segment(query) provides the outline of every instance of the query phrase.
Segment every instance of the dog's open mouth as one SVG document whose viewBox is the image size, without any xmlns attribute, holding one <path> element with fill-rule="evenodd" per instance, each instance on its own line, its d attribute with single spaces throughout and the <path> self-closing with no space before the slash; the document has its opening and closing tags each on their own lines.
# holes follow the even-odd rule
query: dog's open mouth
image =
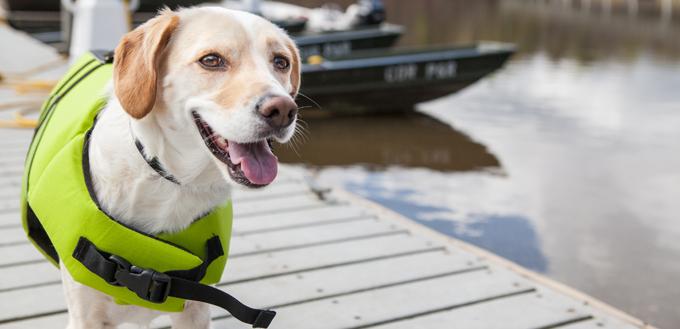
<svg viewBox="0 0 680 329">
<path fill-rule="evenodd" d="M 272 139 L 265 139 L 251 143 L 239 143 L 230 141 L 219 135 L 195 112 L 193 112 L 196 124 L 201 135 L 207 147 L 216 158 L 227 165 L 227 169 L 231 179 L 240 184 L 253 188 L 263 187 L 271 183 L 275 178 L 277 174 L 277 157 L 273 154 Z"/>
</svg>

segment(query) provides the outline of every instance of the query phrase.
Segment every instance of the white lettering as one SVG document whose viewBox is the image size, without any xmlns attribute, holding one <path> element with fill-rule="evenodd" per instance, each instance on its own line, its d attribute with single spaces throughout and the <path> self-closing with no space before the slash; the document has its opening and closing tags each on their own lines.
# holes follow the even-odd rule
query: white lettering
<svg viewBox="0 0 680 329">
<path fill-rule="evenodd" d="M 418 68 L 416 64 L 403 64 L 401 65 L 396 65 L 386 67 L 384 73 L 384 78 L 386 82 L 391 83 L 398 82 L 402 82 L 410 80 L 414 80 L 417 78 L 417 74 Z"/>
<path fill-rule="evenodd" d="M 457 72 L 457 63 L 454 61 L 444 61 L 440 62 L 431 62 L 426 64 L 425 69 L 425 80 L 440 79 L 446 79 L 455 77 Z"/>
<path fill-rule="evenodd" d="M 330 57 L 337 57 L 347 55 L 351 52 L 352 48 L 351 42 L 347 41 L 335 43 L 328 43 L 323 45 L 323 56 Z"/>
</svg>

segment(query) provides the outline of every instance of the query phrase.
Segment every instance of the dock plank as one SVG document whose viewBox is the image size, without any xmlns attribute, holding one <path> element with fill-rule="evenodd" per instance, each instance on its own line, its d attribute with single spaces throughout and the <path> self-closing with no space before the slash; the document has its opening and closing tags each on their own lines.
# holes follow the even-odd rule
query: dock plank
<svg viewBox="0 0 680 329">
<path fill-rule="evenodd" d="M 0 307 L 3 311 L 0 314 L 0 323 L 14 321 L 21 319 L 43 314 L 52 314 L 56 312 L 65 312 L 67 308 L 62 285 L 51 285 L 47 286 L 33 287 L 20 290 L 16 290 L 0 293 Z"/>
<path fill-rule="evenodd" d="M 22 166 L 25 164 L 26 158 L 25 156 L 2 156 L 4 157 L 0 157 L 0 164 L 4 167 L 11 167 Z"/>
<path fill-rule="evenodd" d="M 0 166 L 3 170 L 0 172 L 0 176 L 14 176 L 17 174 L 22 174 L 24 170 L 24 164 L 25 158 L 24 156 L 20 164 L 18 160 L 12 163 L 7 163 L 7 164 L 0 162 Z M 9 157 L 12 158 L 20 159 L 23 157 Z M 4 157 L 1 153 L 0 156 Z"/>
<path fill-rule="evenodd" d="M 26 149 L 29 147 L 30 143 L 30 136 L 27 137 L 29 138 L 16 138 L 17 137 L 24 137 L 20 135 L 22 134 L 6 134 L 2 133 L 0 136 L 0 148 L 6 147 L 17 146 L 21 146 L 25 148 Z M 8 136 L 14 137 L 14 138 L 2 139 L 1 138 L 4 137 L 10 137 Z M 29 135 L 31 134 L 27 134 L 25 135 Z"/>
<path fill-rule="evenodd" d="M 61 285 L 61 275 L 59 270 L 52 263 L 46 262 L 39 262 L 39 263 L 20 265 L 9 267 L 0 267 L 0 289 L 0 293 L 9 290 L 15 290 L 22 287 L 33 287 L 41 285 L 54 284 Z"/>
<path fill-rule="evenodd" d="M 15 197 L 18 199 L 21 192 L 21 189 L 16 187 L 10 186 L 6 186 L 0 185 L 0 197 L 5 198 L 11 196 L 11 197 Z M 1 168 L 0 168 L 1 171 L 3 169 Z"/>
<path fill-rule="evenodd" d="M 267 289 L 261 289 L 262 281 L 253 281 L 224 285 L 220 285 L 220 288 L 237 296 L 247 303 L 261 307 L 271 308 L 306 302 L 318 299 L 335 297 L 374 289 L 385 286 L 401 284 L 439 276 L 451 275 L 468 271 L 486 270 L 486 265 L 477 262 L 468 255 L 454 255 L 441 251 L 431 251 L 431 252 L 399 256 L 381 259 L 363 263 L 356 263 L 337 267 L 325 268 L 275 277 L 267 280 Z M 216 308 L 212 314 L 217 317 L 227 315 L 225 311 Z M 426 261 L 433 267 L 414 266 L 412 264 Z"/>
<path fill-rule="evenodd" d="M 20 196 L 20 188 L 16 187 L 10 187 L 4 188 L 6 187 L 0 187 L 0 200 L 9 200 L 14 199 L 19 200 Z"/>
<path fill-rule="evenodd" d="M 25 159 L 28 151 L 28 147 L 19 146 L 11 145 L 13 146 L 9 146 L 1 148 L 0 149 L 0 157 L 4 157 L 15 158 L 22 157 Z"/>
<path fill-rule="evenodd" d="M 15 175 L 17 174 L 10 176 L 4 176 L 0 177 L 0 186 L 5 188 L 10 187 L 20 188 L 21 187 L 22 177 L 21 175 Z"/>
<path fill-rule="evenodd" d="M 0 227 L 8 227 L 6 226 L 13 227 L 11 226 L 21 225 L 21 216 L 18 210 L 14 211 L 10 211 L 5 213 L 1 212 L 0 213 Z"/>
<path fill-rule="evenodd" d="M 362 209 L 341 205 L 322 205 L 324 206 L 309 209 L 305 209 L 294 212 L 280 213 L 270 213 L 242 218 L 238 217 L 234 217 L 233 231 L 233 235 L 252 234 L 270 231 L 279 231 L 303 226 L 318 225 L 344 220 L 350 220 L 354 218 L 360 218 L 373 217 L 370 213 Z"/>
<path fill-rule="evenodd" d="M 508 297 L 432 314 L 377 326 L 376 329 L 402 329 L 420 327 L 435 327 L 443 323 L 448 323 L 456 327 L 470 329 L 517 329 L 555 327 L 561 324 L 585 321 L 591 320 L 591 316 L 586 307 L 575 305 L 574 301 L 544 289 L 538 289 L 536 292 Z"/>
<path fill-rule="evenodd" d="M 0 323 L 0 329 L 41 329 L 46 328 L 53 329 L 51 328 L 57 329 L 66 328 L 68 321 L 68 313 L 59 313 L 52 315 L 26 319 L 25 320 L 13 321 L 5 323 Z"/>
<path fill-rule="evenodd" d="M 303 209 L 307 207 L 319 207 L 319 201 L 314 195 L 294 195 L 289 197 L 270 199 L 265 202 L 259 201 L 247 201 L 235 203 L 233 207 L 234 213 L 234 217 L 246 217 L 259 215 L 269 213 L 275 210 L 279 212 L 294 211 L 299 209 Z"/>
<path fill-rule="evenodd" d="M 19 227 L 12 228 L 0 229 L 0 248 L 7 246 L 12 245 L 20 244 L 28 242 L 25 234 L 23 228 Z"/>
<path fill-rule="evenodd" d="M 22 264 L 41 262 L 47 262 L 43 255 L 31 244 L 22 244 L 20 245 L 13 245 L 0 248 L 0 268 Z"/>
<path fill-rule="evenodd" d="M 308 186 L 301 183 L 296 184 L 274 184 L 271 186 L 255 190 L 245 190 L 241 189 L 235 190 L 232 194 L 232 200 L 236 202 L 258 200 L 265 200 L 273 198 L 284 197 L 301 194 L 311 194 Z"/>
<path fill-rule="evenodd" d="M 619 329 L 629 329 L 638 328 L 622 321 L 618 321 L 610 317 L 600 317 L 598 318 L 571 324 L 564 325 L 559 327 L 561 329 Z"/>
<path fill-rule="evenodd" d="M 230 249 L 231 258 L 249 254 L 286 249 L 298 248 L 304 246 L 317 245 L 334 242 L 369 237 L 389 233 L 395 233 L 399 230 L 391 224 L 379 221 L 379 219 L 367 219 L 359 221 L 341 222 L 327 225 L 305 227 L 287 230 L 284 234 L 278 231 L 237 236 L 233 236 Z"/>
<path fill-rule="evenodd" d="M 14 209 L 18 209 L 20 208 L 19 197 L 17 197 L 12 199 L 6 200 L 0 200 L 0 211 L 6 211 Z"/>
<path fill-rule="evenodd" d="M 426 241 L 403 234 L 378 237 L 370 239 L 357 240 L 318 246 L 311 248 L 288 250 L 250 256 L 230 258 L 227 264 L 227 268 L 221 280 L 225 283 L 231 283 L 247 281 L 330 267 L 346 265 L 409 254 L 418 253 L 443 248 L 438 246 L 433 246 Z"/>
<path fill-rule="evenodd" d="M 532 291 L 531 285 L 526 282 L 517 282 L 516 278 L 485 271 L 476 271 L 442 277 L 348 295 L 280 308 L 276 321 L 269 328 L 294 328 L 298 329 L 313 328 L 362 328 L 397 318 L 403 318 L 439 309 L 443 307 L 453 308 L 481 301 Z M 234 327 L 238 321 L 232 318 L 217 320 L 213 326 L 217 329 Z M 307 314 L 314 316 L 301 316 Z"/>
</svg>

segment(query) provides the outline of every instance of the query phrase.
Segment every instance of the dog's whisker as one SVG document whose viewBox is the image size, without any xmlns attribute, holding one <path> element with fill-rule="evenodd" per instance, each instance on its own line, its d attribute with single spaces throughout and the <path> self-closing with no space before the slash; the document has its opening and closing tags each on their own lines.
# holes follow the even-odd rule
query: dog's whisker
<svg viewBox="0 0 680 329">
<path fill-rule="evenodd" d="M 304 127 L 301 127 L 300 125 L 299 129 L 296 130 L 301 132 L 300 133 L 304 134 L 309 133 L 310 133 L 308 129 Z"/>
<path fill-rule="evenodd" d="M 304 142 L 306 137 L 302 134 L 296 133 L 291 139 L 290 147 L 294 150 L 297 155 L 300 156 L 298 152 L 298 147 L 305 143 Z"/>
<path fill-rule="evenodd" d="M 301 125 L 295 125 L 295 131 L 309 132 L 309 125 L 304 120 L 300 119 L 299 118 L 300 123 L 304 124 L 305 125 L 304 127 Z"/>
<path fill-rule="evenodd" d="M 305 133 L 305 132 L 304 128 L 300 127 L 301 126 L 296 126 L 295 131 L 293 135 L 293 137 L 297 138 L 300 135 L 304 135 Z"/>
<path fill-rule="evenodd" d="M 298 125 L 296 125 L 296 130 L 298 126 L 299 127 L 306 129 L 308 128 L 308 124 L 303 120 L 299 118 L 298 118 L 297 122 L 298 121 L 305 125 L 305 127 L 302 127 Z"/>
<path fill-rule="evenodd" d="M 298 95 L 300 95 L 306 98 L 316 105 L 319 109 L 322 109 L 322 107 L 316 102 L 309 97 L 303 94 L 298 92 Z"/>
<path fill-rule="evenodd" d="M 296 145 L 301 145 L 305 143 L 308 139 L 305 135 L 301 134 L 300 134 L 296 136 L 295 137 L 295 141 Z"/>
<path fill-rule="evenodd" d="M 298 141 L 296 137 L 292 137 L 289 143 L 286 143 L 286 147 L 289 149 L 291 149 L 295 152 L 298 157 L 301 157 L 298 151 L 297 145 L 298 143 Z"/>
<path fill-rule="evenodd" d="M 297 139 L 299 137 L 304 140 L 305 140 L 309 139 L 307 135 L 308 132 L 309 134 L 309 131 L 301 127 L 299 128 L 301 129 L 296 129 L 294 135 Z"/>
<path fill-rule="evenodd" d="M 298 150 L 294 147 L 292 148 L 294 152 L 295 152 L 298 157 L 302 157 L 301 156 L 298 152 Z"/>
</svg>

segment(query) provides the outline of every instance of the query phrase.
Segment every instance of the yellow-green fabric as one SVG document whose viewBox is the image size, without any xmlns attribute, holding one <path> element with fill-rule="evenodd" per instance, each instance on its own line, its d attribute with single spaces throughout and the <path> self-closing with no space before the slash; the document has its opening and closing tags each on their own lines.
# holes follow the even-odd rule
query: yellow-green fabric
<svg viewBox="0 0 680 329">
<path fill-rule="evenodd" d="M 206 241 L 216 235 L 220 238 L 225 255 L 218 258 L 211 263 L 201 283 L 210 284 L 219 282 L 226 263 L 231 232 L 232 216 L 231 203 L 219 208 L 192 224 L 188 229 L 171 235 L 147 236 L 118 223 L 101 211 L 91 198 L 88 192 L 82 166 L 83 145 L 87 131 L 92 127 L 96 116 L 103 104 L 103 91 L 112 76 L 112 64 L 99 62 L 88 52 L 78 60 L 55 88 L 42 109 L 40 122 L 29 151 L 23 181 L 21 202 L 23 225 L 32 242 L 54 265 L 58 264 L 35 239 L 35 225 L 28 222 L 28 213 L 32 210 L 52 243 L 62 264 L 66 267 L 75 280 L 116 298 L 118 302 L 132 304 L 163 311 L 182 311 L 185 300 L 170 297 L 162 305 L 141 300 L 136 294 L 124 287 L 112 286 L 86 268 L 71 255 L 80 237 L 85 237 L 101 250 L 124 258 L 134 265 L 162 272 L 174 270 L 187 270 L 201 265 L 205 256 Z"/>
</svg>

